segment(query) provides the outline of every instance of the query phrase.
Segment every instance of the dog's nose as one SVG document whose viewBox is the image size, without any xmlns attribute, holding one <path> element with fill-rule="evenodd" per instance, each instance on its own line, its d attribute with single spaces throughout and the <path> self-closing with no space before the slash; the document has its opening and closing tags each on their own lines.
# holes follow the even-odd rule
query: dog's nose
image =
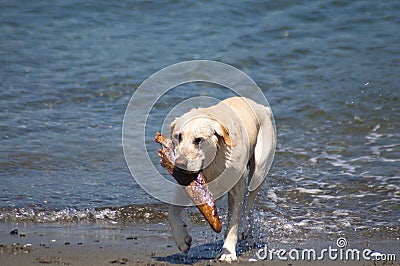
<svg viewBox="0 0 400 266">
<path fill-rule="evenodd" d="M 181 156 L 180 156 L 176 158 L 175 162 L 175 166 L 176 166 L 181 169 L 185 170 L 187 166 L 187 162 L 186 158 L 185 158 Z"/>
</svg>

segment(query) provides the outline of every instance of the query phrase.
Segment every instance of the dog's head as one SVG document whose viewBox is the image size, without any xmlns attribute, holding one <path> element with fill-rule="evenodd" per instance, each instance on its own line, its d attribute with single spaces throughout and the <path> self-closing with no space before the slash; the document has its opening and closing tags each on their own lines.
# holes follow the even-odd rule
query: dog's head
<svg viewBox="0 0 400 266">
<path fill-rule="evenodd" d="M 176 159 L 174 165 L 184 171 L 192 173 L 197 172 L 205 168 L 212 163 L 221 145 L 231 146 L 232 145 L 228 130 L 218 121 L 206 115 L 192 111 L 176 119 L 171 124 L 171 135 L 175 151 Z"/>
</svg>

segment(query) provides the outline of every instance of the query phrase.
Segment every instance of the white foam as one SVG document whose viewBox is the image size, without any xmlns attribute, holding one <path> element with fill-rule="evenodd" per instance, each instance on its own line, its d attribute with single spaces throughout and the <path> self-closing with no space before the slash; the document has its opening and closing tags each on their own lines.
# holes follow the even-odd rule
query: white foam
<svg viewBox="0 0 400 266">
<path fill-rule="evenodd" d="M 332 212 L 334 213 L 333 214 L 340 216 L 348 216 L 350 212 L 349 210 L 336 210 Z"/>
<path fill-rule="evenodd" d="M 307 188 L 298 187 L 295 189 L 302 193 L 312 194 L 316 194 L 323 193 L 324 191 L 320 189 L 313 189 L 315 188 L 311 189 Z"/>
<path fill-rule="evenodd" d="M 339 196 L 325 195 L 318 195 L 315 197 L 326 199 L 340 199 L 344 197 L 345 196 Z"/>
</svg>

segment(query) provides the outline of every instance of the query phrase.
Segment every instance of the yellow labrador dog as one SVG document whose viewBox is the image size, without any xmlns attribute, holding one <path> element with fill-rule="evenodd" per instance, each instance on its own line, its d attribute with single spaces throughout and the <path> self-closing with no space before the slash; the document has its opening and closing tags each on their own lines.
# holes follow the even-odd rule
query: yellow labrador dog
<svg viewBox="0 0 400 266">
<path fill-rule="evenodd" d="M 223 192 L 228 192 L 229 225 L 226 232 L 223 248 L 219 259 L 225 261 L 237 261 L 236 248 L 238 240 L 238 227 L 244 206 L 247 219 L 251 224 L 251 210 L 257 194 L 271 165 L 275 150 L 275 131 L 273 118 L 270 108 L 259 104 L 247 98 L 241 97 L 232 97 L 208 108 L 202 108 L 194 109 L 175 119 L 171 124 L 171 135 L 174 146 L 176 158 L 174 164 L 182 170 L 191 173 L 198 172 L 202 170 L 210 186 L 216 187 L 217 195 L 219 186 Z M 188 252 L 192 240 L 180 215 L 183 207 L 171 205 L 168 214 L 174 240 L 182 252 Z M 250 232 L 244 232 L 245 235 Z"/>
</svg>

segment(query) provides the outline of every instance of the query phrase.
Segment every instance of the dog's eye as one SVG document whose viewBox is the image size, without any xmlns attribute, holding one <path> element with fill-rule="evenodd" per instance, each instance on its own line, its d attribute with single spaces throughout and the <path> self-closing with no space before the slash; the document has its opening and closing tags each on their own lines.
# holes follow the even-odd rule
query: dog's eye
<svg viewBox="0 0 400 266">
<path fill-rule="evenodd" d="M 182 135 L 180 132 L 179 134 L 175 134 L 174 137 L 179 143 L 182 141 Z"/>
<path fill-rule="evenodd" d="M 199 138 L 195 138 L 193 143 L 196 145 L 197 145 L 201 144 L 204 140 L 204 138 L 198 137 Z"/>
</svg>

